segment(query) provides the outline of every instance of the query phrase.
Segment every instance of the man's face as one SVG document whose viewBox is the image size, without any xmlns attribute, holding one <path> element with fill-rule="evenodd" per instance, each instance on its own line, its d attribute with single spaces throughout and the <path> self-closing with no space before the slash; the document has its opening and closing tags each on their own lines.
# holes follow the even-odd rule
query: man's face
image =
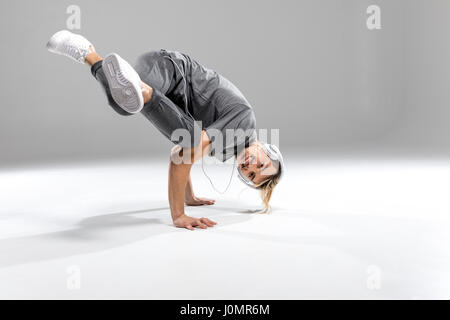
<svg viewBox="0 0 450 320">
<path fill-rule="evenodd" d="M 258 143 L 254 143 L 243 151 L 238 158 L 238 168 L 245 177 L 252 182 L 257 185 L 267 180 L 271 176 L 278 172 L 278 165 L 274 165 L 273 161 L 269 157 L 264 151 L 262 147 Z"/>
</svg>

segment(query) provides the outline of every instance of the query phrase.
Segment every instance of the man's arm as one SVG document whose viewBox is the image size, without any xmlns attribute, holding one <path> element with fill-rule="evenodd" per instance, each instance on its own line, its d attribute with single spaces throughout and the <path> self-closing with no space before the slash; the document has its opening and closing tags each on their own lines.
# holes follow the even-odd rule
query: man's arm
<svg viewBox="0 0 450 320">
<path fill-rule="evenodd" d="M 211 141 L 204 130 L 202 133 L 201 141 L 197 147 L 190 149 L 178 149 L 172 152 L 169 170 L 169 186 L 168 190 L 169 196 L 169 202 L 173 221 L 175 226 L 192 230 L 196 227 L 205 228 L 214 226 L 216 223 L 206 218 L 201 218 L 199 219 L 190 217 L 185 214 L 184 207 L 186 191 L 186 187 L 189 180 L 191 167 L 196 160 L 201 159 L 209 147 Z M 190 187 L 192 191 L 191 184 Z"/>
</svg>

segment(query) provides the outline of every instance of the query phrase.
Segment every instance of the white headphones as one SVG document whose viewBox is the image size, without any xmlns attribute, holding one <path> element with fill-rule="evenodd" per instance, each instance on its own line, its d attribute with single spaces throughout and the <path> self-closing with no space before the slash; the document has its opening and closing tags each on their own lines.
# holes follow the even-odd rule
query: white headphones
<svg viewBox="0 0 450 320">
<path fill-rule="evenodd" d="M 272 144 L 262 143 L 260 143 L 260 144 L 264 151 L 269 157 L 272 161 L 274 161 L 278 163 L 278 170 L 281 170 L 280 176 L 280 180 L 283 175 L 284 175 L 285 167 L 285 166 L 282 155 L 278 147 Z M 256 188 L 255 184 L 250 180 L 241 172 L 240 168 L 238 168 L 238 176 L 240 180 L 248 186 L 254 188 Z"/>
</svg>

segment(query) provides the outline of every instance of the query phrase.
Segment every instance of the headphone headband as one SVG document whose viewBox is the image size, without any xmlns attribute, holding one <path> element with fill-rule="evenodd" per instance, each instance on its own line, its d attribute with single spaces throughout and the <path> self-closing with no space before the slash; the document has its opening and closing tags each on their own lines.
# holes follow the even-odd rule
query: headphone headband
<svg viewBox="0 0 450 320">
<path fill-rule="evenodd" d="M 272 161 L 276 161 L 278 164 L 278 170 L 281 170 L 280 179 L 284 175 L 285 167 L 284 163 L 283 158 L 280 151 L 276 145 L 264 143 L 260 143 L 260 144 L 264 151 L 269 157 Z M 253 182 L 249 180 L 246 176 L 244 176 L 240 169 L 239 167 L 238 170 L 238 178 L 248 186 L 256 189 L 257 188 Z"/>
</svg>

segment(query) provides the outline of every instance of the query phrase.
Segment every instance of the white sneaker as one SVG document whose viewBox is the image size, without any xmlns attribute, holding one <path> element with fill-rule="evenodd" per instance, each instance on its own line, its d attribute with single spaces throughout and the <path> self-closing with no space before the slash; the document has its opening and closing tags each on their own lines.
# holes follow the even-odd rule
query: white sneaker
<svg viewBox="0 0 450 320">
<path fill-rule="evenodd" d="M 114 53 L 111 53 L 103 59 L 102 67 L 110 88 L 111 94 L 114 100 L 121 108 L 130 113 L 137 113 L 143 108 L 144 102 L 141 85 L 141 80 L 139 76 L 132 66 L 118 55 Z"/>
<path fill-rule="evenodd" d="M 91 52 L 89 48 L 91 45 L 93 49 L 94 48 L 88 40 L 82 36 L 71 32 L 66 30 L 62 30 L 54 34 L 50 39 L 47 44 L 47 49 L 51 52 L 62 55 L 66 56 L 76 61 L 81 63 L 85 63 L 86 56 Z"/>
</svg>

